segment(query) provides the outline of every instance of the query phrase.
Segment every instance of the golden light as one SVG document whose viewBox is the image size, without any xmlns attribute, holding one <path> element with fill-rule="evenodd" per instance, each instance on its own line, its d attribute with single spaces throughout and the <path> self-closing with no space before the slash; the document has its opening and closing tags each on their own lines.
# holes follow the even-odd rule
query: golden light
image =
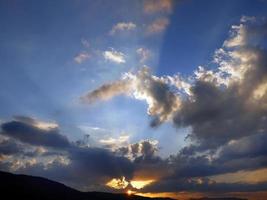
<svg viewBox="0 0 267 200">
<path fill-rule="evenodd" d="M 130 195 L 134 194 L 133 193 L 131 190 L 127 190 L 127 194 Z"/>
<path fill-rule="evenodd" d="M 148 185 L 155 181 L 156 180 L 134 180 L 129 183 L 133 186 L 131 187 L 133 187 L 137 189 L 140 189 L 146 186 L 147 185 Z"/>
<path fill-rule="evenodd" d="M 125 180 L 125 177 L 120 178 L 122 179 L 117 178 L 119 179 L 114 178 L 105 184 L 108 186 L 116 189 L 124 189 L 128 186 L 129 182 Z"/>
<path fill-rule="evenodd" d="M 203 197 L 203 195 L 202 193 L 192 192 L 169 192 L 153 193 L 138 193 L 138 192 L 134 194 L 136 195 L 145 197 L 154 198 L 169 198 L 183 200 L 194 199 L 198 199 L 202 197 Z"/>
</svg>

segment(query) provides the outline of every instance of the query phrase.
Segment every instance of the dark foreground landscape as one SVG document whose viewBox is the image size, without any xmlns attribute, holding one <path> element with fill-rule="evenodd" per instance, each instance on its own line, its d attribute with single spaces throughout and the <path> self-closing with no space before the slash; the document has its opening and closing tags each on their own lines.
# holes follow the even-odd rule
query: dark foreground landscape
<svg viewBox="0 0 267 200">
<path fill-rule="evenodd" d="M 5 172 L 0 172 L 0 187 L 1 195 L 9 199 L 26 199 L 30 200 L 35 199 L 40 199 L 45 200 L 51 199 L 77 200 L 86 200 L 90 199 L 99 200 L 125 200 L 129 199 L 134 200 L 171 200 L 171 198 L 151 198 L 138 196 L 134 195 L 120 194 L 107 193 L 99 192 L 81 192 L 66 186 L 63 184 L 53 181 L 44 178 L 24 175 L 17 175 Z M 193 199 L 196 200 L 243 200 L 245 199 L 231 198 L 203 198 L 199 199 Z"/>
</svg>

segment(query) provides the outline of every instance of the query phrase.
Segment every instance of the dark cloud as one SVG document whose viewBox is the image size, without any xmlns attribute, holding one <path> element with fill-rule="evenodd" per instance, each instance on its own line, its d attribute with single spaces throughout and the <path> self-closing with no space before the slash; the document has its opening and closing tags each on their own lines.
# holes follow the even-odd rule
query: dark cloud
<svg viewBox="0 0 267 200">
<path fill-rule="evenodd" d="M 50 128 L 46 126 L 37 127 L 37 121 L 27 117 L 16 117 L 16 119 L 12 121 L 3 123 L 1 126 L 2 130 L 1 134 L 13 139 L 5 139 L 0 142 L 0 155 L 12 155 L 12 157 L 7 159 L 4 156 L 0 161 L 0 166 L 2 170 L 10 171 L 14 172 L 47 177 L 59 181 L 69 184 L 74 187 L 87 190 L 91 187 L 91 189 L 96 189 L 112 178 L 124 176 L 129 179 L 132 178 L 135 167 L 129 159 L 123 156 L 119 156 L 107 149 L 88 147 L 69 142 L 65 136 L 61 135 L 58 128 Z M 46 156 L 47 163 L 46 161 L 36 162 L 35 158 L 40 158 L 40 156 Z M 147 146 L 145 152 L 149 151 Z M 41 146 L 49 147 L 45 149 Z"/>
<path fill-rule="evenodd" d="M 129 159 L 126 158 L 121 156 L 117 156 L 113 153 L 108 150 L 100 148 L 72 148 L 69 152 L 69 158 L 72 162 L 72 164 L 71 164 L 73 168 L 79 169 L 78 173 L 85 174 L 84 172 L 88 173 L 91 171 L 92 176 L 103 177 L 110 177 L 108 178 L 126 176 L 127 178 L 131 178 L 134 168 L 132 164 Z"/>
<path fill-rule="evenodd" d="M 267 132 L 267 78 L 267 51 L 263 48 L 250 42 L 251 35 L 259 37 L 259 39 L 265 38 L 267 29 L 266 25 L 259 24 L 252 27 L 247 24 L 245 29 L 241 24 L 237 30 L 236 36 L 229 40 L 227 44 L 236 47 L 233 49 L 220 50 L 229 58 L 218 61 L 221 69 L 224 67 L 224 71 L 220 71 L 221 74 L 209 71 L 202 74 L 191 88 L 192 97 L 182 102 L 181 109 L 178 111 L 173 120 L 175 125 L 179 127 L 184 126 L 193 128 L 189 138 L 196 142 L 195 150 L 199 150 L 215 149 L 224 144 L 232 140 L 241 138 L 247 136 Z M 230 78 L 223 81 L 228 81 L 227 85 L 218 84 L 218 80 L 222 77 L 221 73 L 231 74 Z"/>
<path fill-rule="evenodd" d="M 259 134 L 250 136 L 242 138 L 238 140 L 233 141 L 222 147 L 218 156 L 220 160 L 225 160 L 243 158 L 253 158 L 263 156 L 267 156 L 267 145 L 266 147 L 267 135 L 262 133 L 261 133 Z"/>
<path fill-rule="evenodd" d="M 0 142 L 0 154 L 8 155 L 12 155 L 17 154 L 21 152 L 22 152 L 23 148 L 22 149 L 21 145 L 17 144 L 16 142 L 9 139 L 5 139 L 1 141 Z"/>
<path fill-rule="evenodd" d="M 39 128 L 30 123 L 26 122 L 25 120 L 21 121 L 17 120 L 13 120 L 15 121 L 12 121 L 1 124 L 1 128 L 2 130 L 0 133 L 3 135 L 17 139 L 21 141 L 32 145 L 43 146 L 58 148 L 65 148 L 70 146 L 70 142 L 68 141 L 67 137 L 60 134 L 58 129 L 56 128 Z"/>
<path fill-rule="evenodd" d="M 128 145 L 129 146 L 118 147 L 120 148 L 116 149 L 116 153 L 120 155 L 131 157 L 134 159 L 140 159 L 145 160 L 150 159 L 154 157 L 156 157 L 156 155 L 158 151 L 159 150 L 157 145 L 158 141 L 142 140 L 142 141 Z"/>
</svg>

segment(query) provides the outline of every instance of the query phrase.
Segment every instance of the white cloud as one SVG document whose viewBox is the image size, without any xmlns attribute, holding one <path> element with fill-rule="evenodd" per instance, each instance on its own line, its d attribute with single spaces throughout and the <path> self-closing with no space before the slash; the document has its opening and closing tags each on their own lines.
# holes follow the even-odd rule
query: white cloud
<svg viewBox="0 0 267 200">
<path fill-rule="evenodd" d="M 74 61 L 79 64 L 80 64 L 89 59 L 91 56 L 89 53 L 85 52 L 82 52 L 80 53 L 76 56 L 74 57 Z"/>
<path fill-rule="evenodd" d="M 112 49 L 108 51 L 104 51 L 103 54 L 104 58 L 107 60 L 117 63 L 122 64 L 120 63 L 124 63 L 126 62 L 125 60 L 125 56 L 122 52 L 116 51 L 113 49 Z"/>
<path fill-rule="evenodd" d="M 130 31 L 136 29 L 136 24 L 135 24 L 132 22 L 120 22 L 113 26 L 110 32 L 111 35 L 113 35 L 118 32 L 126 31 Z"/>
<path fill-rule="evenodd" d="M 113 150 L 114 150 L 123 146 L 128 145 L 130 136 L 128 135 L 120 135 L 120 136 L 116 138 L 114 137 L 104 138 L 99 140 L 99 142 L 103 145 L 112 149 Z"/>
<path fill-rule="evenodd" d="M 244 45 L 247 39 L 246 38 L 247 30 L 246 32 L 246 27 L 242 24 L 238 25 L 233 25 L 231 31 L 231 35 L 234 36 L 224 42 L 224 46 L 227 47 L 233 47 L 240 46 Z"/>
</svg>

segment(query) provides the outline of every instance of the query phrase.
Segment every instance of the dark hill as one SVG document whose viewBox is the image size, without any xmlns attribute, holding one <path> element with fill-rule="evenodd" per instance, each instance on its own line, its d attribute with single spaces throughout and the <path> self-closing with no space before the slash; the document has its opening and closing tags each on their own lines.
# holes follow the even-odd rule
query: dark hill
<svg viewBox="0 0 267 200">
<path fill-rule="evenodd" d="M 13 199 L 44 200 L 105 200 L 172 200 L 169 198 L 150 198 L 132 195 L 107 193 L 97 192 L 81 192 L 66 186 L 63 184 L 53 181 L 44 178 L 24 175 L 17 175 L 5 172 L 0 172 L 0 185 L 1 197 L 6 197 L 6 199 Z"/>
<path fill-rule="evenodd" d="M 43 200 L 173 200 L 170 198 L 152 198 L 144 197 L 133 195 L 120 194 L 97 192 L 81 192 L 66 186 L 63 184 L 43 178 L 25 175 L 17 175 L 5 172 L 0 172 L 0 192 L 1 198 L 6 197 L 3 199 L 12 199 Z M 205 197 L 198 199 L 190 199 L 193 200 L 244 200 L 246 199 L 232 198 L 209 198 Z"/>
</svg>

